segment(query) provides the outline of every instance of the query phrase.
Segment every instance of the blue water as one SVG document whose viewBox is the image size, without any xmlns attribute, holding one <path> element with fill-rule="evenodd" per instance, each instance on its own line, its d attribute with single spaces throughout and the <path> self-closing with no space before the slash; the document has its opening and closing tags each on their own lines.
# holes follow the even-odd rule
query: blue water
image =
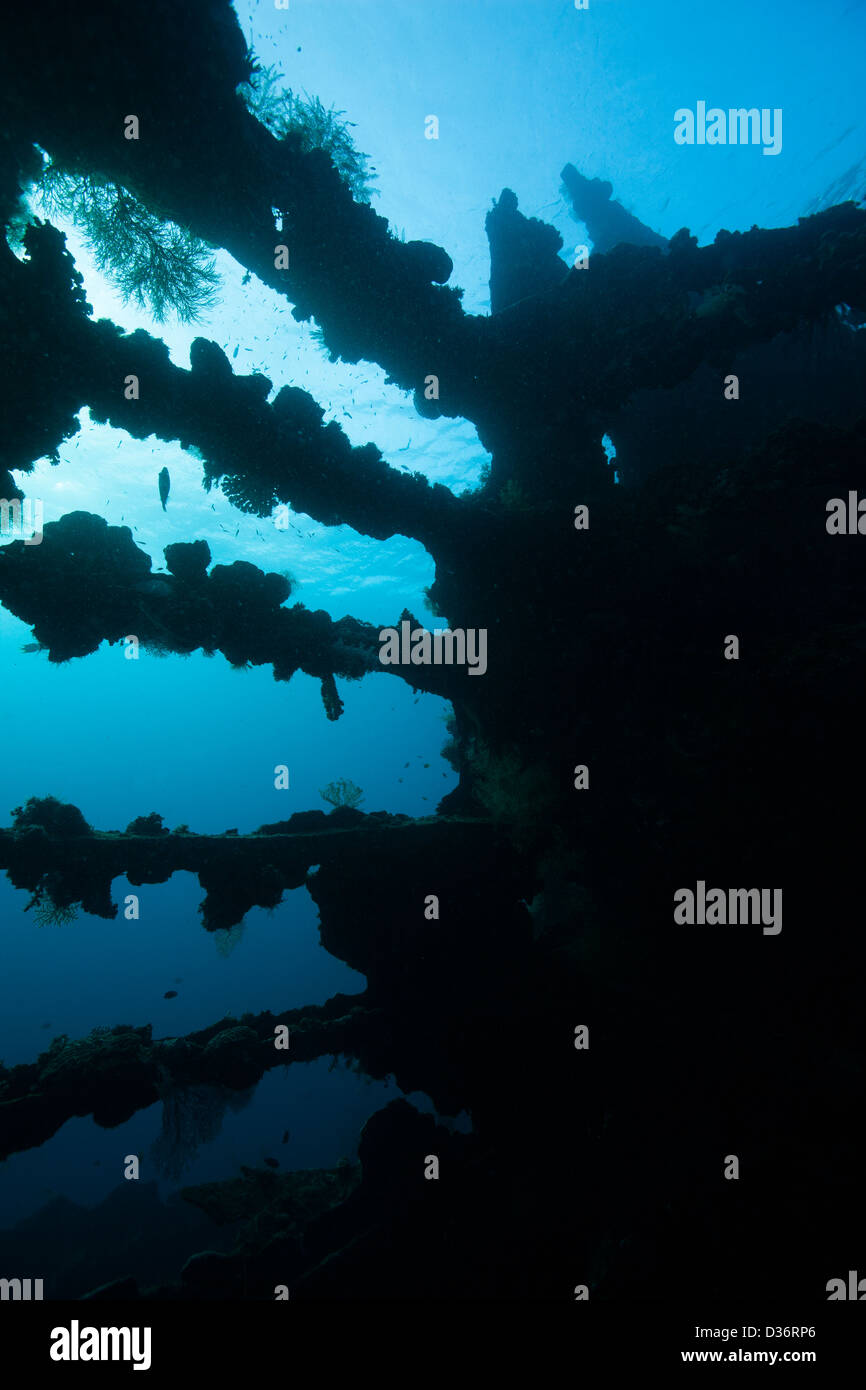
<svg viewBox="0 0 866 1390">
<path fill-rule="evenodd" d="M 263 1 L 235 6 L 261 62 L 281 65 L 288 84 L 347 111 L 378 173 L 376 209 L 409 239 L 428 239 L 447 247 L 469 311 L 489 312 L 484 214 L 506 184 L 518 193 L 521 211 L 555 224 L 569 252 L 587 238 L 559 191 L 559 170 L 569 160 L 586 176 L 611 179 L 616 199 L 668 237 L 685 224 L 705 242 L 721 227 L 778 226 L 864 188 L 861 70 L 866 43 L 866 4 L 772 0 L 687 8 L 666 0 L 592 0 L 586 12 L 566 0 L 292 0 L 287 12 Z M 383 676 L 341 687 L 346 713 L 336 724 L 326 720 L 317 683 L 302 675 L 278 686 L 267 669 L 233 672 L 221 656 L 128 660 L 115 647 L 58 668 L 20 649 L 32 633 L 0 610 L 0 717 L 7 732 L 0 782 L 0 824 L 28 796 L 50 794 L 77 804 L 97 829 L 119 828 L 150 810 L 199 831 L 248 830 L 306 808 L 325 807 L 318 790 L 340 776 L 363 787 L 365 809 L 427 815 L 456 779 L 440 754 L 448 705 Z M 275 912 L 251 911 L 226 952 L 200 927 L 196 879 L 179 873 L 167 884 L 139 888 L 141 919 L 105 921 L 81 913 L 71 925 L 42 927 L 23 910 L 27 897 L 1 879 L 0 1057 L 8 1064 L 32 1059 L 57 1032 L 78 1036 L 101 1024 L 152 1022 L 155 1037 L 186 1033 L 228 1014 L 293 1007 L 364 989 L 364 978 L 327 955 L 319 944 L 316 911 L 305 889 L 289 893 Z M 23 482 L 28 495 L 43 498 L 46 521 L 81 508 L 128 526 L 159 569 L 165 544 L 203 537 L 218 564 L 243 559 L 296 576 L 298 601 L 384 625 L 406 608 L 422 616 L 433 566 L 420 544 L 398 536 L 384 544 L 295 515 L 288 532 L 234 511 L 218 491 L 203 493 L 200 462 L 175 446 L 131 440 L 84 415 L 81 432 L 62 447 L 59 467 L 42 462 Z M 94 266 L 77 230 L 64 224 L 96 316 L 158 333 L 184 368 L 195 335 L 217 340 L 236 367 L 309 390 L 355 444 L 375 441 L 391 464 L 418 471 L 459 491 L 476 484 L 488 456 L 464 421 L 423 421 L 377 366 L 331 364 L 284 300 L 257 284 L 245 290 L 242 269 L 220 252 L 221 302 L 195 326 L 158 325 L 122 300 Z M 145 1157 L 142 1176 L 161 1176 L 165 1187 L 235 1174 L 240 1163 L 261 1163 L 288 1127 L 293 1138 L 276 1153 L 284 1167 L 324 1166 L 354 1155 L 362 1121 L 396 1093 L 325 1060 L 268 1074 L 244 1109 L 226 1112 L 221 1131 L 172 1179 Z M 75 1119 L 43 1147 L 0 1164 L 0 1226 L 34 1210 L 53 1193 L 94 1204 L 119 1183 L 124 1153 L 148 1155 L 161 1127 L 159 1105 L 112 1132 Z M 705 99 L 709 105 L 783 108 L 784 151 L 772 159 L 751 148 L 679 148 L 673 141 L 673 112 Z M 168 510 L 160 510 L 156 476 L 164 465 L 172 475 Z M 441 120 L 439 141 L 424 140 L 424 119 L 433 112 Z M 289 790 L 274 790 L 275 765 L 290 768 Z M 129 889 L 121 879 L 112 886 L 117 903 Z"/>
</svg>

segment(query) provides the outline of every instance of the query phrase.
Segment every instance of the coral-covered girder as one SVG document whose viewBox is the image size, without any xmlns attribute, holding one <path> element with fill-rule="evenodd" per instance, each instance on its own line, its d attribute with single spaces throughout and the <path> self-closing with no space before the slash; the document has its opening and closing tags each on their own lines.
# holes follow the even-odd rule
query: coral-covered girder
<svg viewBox="0 0 866 1390">
<path fill-rule="evenodd" d="M 85 167 L 119 184 L 211 246 L 222 246 L 265 283 L 287 295 L 299 320 L 315 316 L 331 353 L 348 361 L 374 360 L 430 414 L 472 419 L 485 446 L 495 453 L 521 430 L 535 452 L 568 423 L 586 441 L 598 437 L 599 413 L 614 411 L 639 387 L 675 385 L 706 359 L 724 363 L 733 352 L 845 303 L 866 308 L 866 213 L 849 204 L 800 221 L 796 228 L 719 235 L 713 245 L 699 249 L 686 232 L 676 234 L 666 255 L 658 246 L 618 247 L 608 256 L 594 255 L 587 270 L 572 269 L 560 285 L 486 318 L 464 314 L 456 292 L 443 286 L 452 264 L 444 251 L 421 242 L 400 242 L 368 204 L 356 202 L 326 154 L 280 141 L 250 113 L 236 89 L 252 72 L 244 41 L 227 0 L 193 0 L 180 32 L 171 0 L 140 8 L 106 6 L 104 30 L 95 22 L 72 35 L 73 50 L 55 48 L 67 27 L 51 20 L 55 0 L 19 27 L 0 60 L 0 101 L 19 148 L 35 141 L 64 167 Z M 132 110 L 140 117 L 140 138 L 124 139 L 123 117 Z M 434 374 L 440 383 L 438 400 L 425 398 L 425 383 Z M 198 33 L 209 28 L 208 63 L 202 64 Z M 713 312 L 697 312 L 696 295 L 711 293 Z"/>
<path fill-rule="evenodd" d="M 268 405 L 271 382 L 261 375 L 237 376 L 217 345 L 197 338 L 191 347 L 191 371 L 174 367 L 164 344 L 142 330 L 127 334 L 108 321 L 91 322 L 73 263 L 58 232 L 44 224 L 28 228 L 24 242 L 30 259 L 20 262 L 0 243 L 0 295 L 3 305 L 2 403 L 8 407 L 10 430 L 4 455 L 11 467 L 27 469 L 34 458 L 53 451 L 78 428 L 74 413 L 87 404 L 96 420 L 108 422 L 140 439 L 153 435 L 197 448 L 204 457 L 206 482 L 220 481 L 228 497 L 242 509 L 266 517 L 280 502 L 306 512 L 325 525 L 347 524 L 380 540 L 398 533 L 414 536 L 432 548 L 454 533 L 460 502 L 444 487 L 388 467 L 373 444 L 354 449 L 336 423 L 322 424 L 323 411 L 305 391 L 286 385 Z"/>
<path fill-rule="evenodd" d="M 375 672 L 398 676 L 415 688 L 446 696 L 466 687 L 466 669 L 454 666 L 383 665 L 380 659 L 380 628 L 347 616 L 335 620 L 322 610 L 311 611 L 299 603 L 283 608 L 292 584 L 281 574 L 265 573 L 245 560 L 207 569 L 211 556 L 206 542 L 178 543 L 165 548 L 169 573 L 151 574 L 151 559 L 135 544 L 128 526 L 110 526 L 92 513 L 74 512 L 45 525 L 38 546 L 19 539 L 0 550 L 0 603 L 32 627 L 36 640 L 47 649 L 50 662 L 61 662 L 95 652 L 103 641 L 137 643 L 129 658 L 137 657 L 139 647 L 183 654 L 220 651 L 236 667 L 272 665 L 275 679 L 286 681 L 299 669 L 320 680 L 327 717 L 337 719 L 343 708 L 333 677 L 356 679 Z"/>
<path fill-rule="evenodd" d="M 531 943 L 530 918 L 520 900 L 533 882 L 527 864 L 507 849 L 502 831 L 487 822 L 438 817 L 423 821 L 342 807 L 329 814 L 307 811 L 243 837 L 81 831 L 72 808 L 44 802 L 25 807 L 12 829 L 0 831 L 0 862 L 17 886 L 34 888 L 48 872 L 67 901 L 74 895 L 94 911 L 121 873 L 132 882 L 162 883 L 179 869 L 196 872 L 210 892 L 205 911 L 208 926 L 226 928 L 253 904 L 276 906 L 284 888 L 307 886 L 319 910 L 322 942 L 329 952 L 368 977 L 364 994 L 334 997 L 323 1005 L 223 1020 L 185 1037 L 153 1040 L 151 1027 L 120 1025 L 72 1042 L 61 1035 L 34 1063 L 0 1069 L 0 1157 L 43 1142 L 70 1116 L 90 1114 L 106 1127 L 119 1124 L 171 1088 L 209 1084 L 244 1090 L 275 1066 L 338 1053 L 355 1056 L 373 1076 L 407 1068 L 417 1083 L 457 1110 L 464 1103 L 448 1052 L 454 1017 L 469 1009 L 493 1009 L 525 979 L 526 953 Z M 417 883 L 435 865 L 443 919 L 427 919 Z M 474 895 L 478 874 L 490 880 L 494 914 L 479 918 Z M 289 1047 L 276 1046 L 279 1025 L 289 1028 Z M 427 1041 L 416 1035 L 420 1015 L 428 1016 Z M 390 890 L 383 900 L 380 886 L 387 875 Z"/>
</svg>

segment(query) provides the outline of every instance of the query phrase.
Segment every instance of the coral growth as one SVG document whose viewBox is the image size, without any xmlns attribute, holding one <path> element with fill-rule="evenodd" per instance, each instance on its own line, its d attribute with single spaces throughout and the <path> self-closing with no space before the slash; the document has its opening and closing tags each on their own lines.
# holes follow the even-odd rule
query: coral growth
<svg viewBox="0 0 866 1390">
<path fill-rule="evenodd" d="M 165 827 L 162 815 L 154 812 L 147 815 L 137 817 L 127 826 L 126 833 L 130 835 L 155 836 L 164 836 L 170 834 L 169 830 Z"/>
<path fill-rule="evenodd" d="M 38 893 L 27 907 L 33 909 L 34 917 L 40 927 L 64 926 L 69 925 L 77 919 L 78 910 L 75 904 L 58 902 L 51 896 L 50 889 L 41 887 Z"/>
<path fill-rule="evenodd" d="M 315 150 L 324 150 L 357 200 L 368 201 L 374 192 L 375 170 L 370 164 L 369 156 L 357 150 L 350 133 L 356 123 L 347 120 L 345 112 L 325 107 L 318 97 L 298 94 L 284 85 L 284 77 L 276 66 L 256 66 L 250 81 L 240 89 L 251 112 L 283 142 L 305 153 Z"/>
<path fill-rule="evenodd" d="M 124 300 L 149 311 L 160 324 L 173 312 L 181 323 L 192 323 L 216 302 L 219 281 L 213 255 L 203 242 L 175 223 L 158 217 L 118 183 L 84 173 L 73 173 L 49 163 L 42 176 L 40 190 L 48 215 L 68 218 L 81 228 L 98 267 L 116 286 Z"/>
<path fill-rule="evenodd" d="M 343 778 L 330 782 L 327 786 L 320 790 L 320 796 L 335 807 L 344 807 L 357 808 L 363 798 L 362 789 L 348 779 Z"/>
<path fill-rule="evenodd" d="M 35 828 L 41 829 L 55 837 L 86 836 L 93 833 L 78 807 L 63 802 L 52 796 L 42 798 L 30 797 L 24 806 L 15 807 L 12 813 L 15 830 L 20 832 Z"/>
</svg>

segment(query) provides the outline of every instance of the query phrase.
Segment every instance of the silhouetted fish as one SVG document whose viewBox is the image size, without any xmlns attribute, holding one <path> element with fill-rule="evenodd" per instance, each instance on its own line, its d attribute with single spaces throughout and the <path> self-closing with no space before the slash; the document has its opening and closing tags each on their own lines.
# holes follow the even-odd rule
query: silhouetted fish
<svg viewBox="0 0 866 1390">
<path fill-rule="evenodd" d="M 158 482 L 160 499 L 163 511 L 166 511 L 166 503 L 169 496 L 170 488 L 170 475 L 167 467 L 163 467 L 160 472 Z"/>
<path fill-rule="evenodd" d="M 45 649 L 41 643 L 37 642 L 29 643 L 22 646 L 20 650 L 25 653 L 34 653 Z"/>
<path fill-rule="evenodd" d="M 164 999 L 170 999 L 176 997 L 178 992 L 175 990 L 170 990 L 164 993 Z"/>
<path fill-rule="evenodd" d="M 288 1142 L 289 1138 L 289 1131 L 288 1129 L 284 1131 L 281 1142 L 284 1144 Z"/>
<path fill-rule="evenodd" d="M 271 1157 L 265 1157 L 263 1161 L 267 1165 L 272 1168 L 279 1168 L 279 1162 L 275 1159 Z"/>
</svg>

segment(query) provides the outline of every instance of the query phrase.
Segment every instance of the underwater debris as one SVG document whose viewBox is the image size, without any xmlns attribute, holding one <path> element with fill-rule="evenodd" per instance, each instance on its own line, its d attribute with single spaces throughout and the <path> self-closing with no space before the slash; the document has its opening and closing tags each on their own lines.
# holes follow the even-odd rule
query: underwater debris
<svg viewBox="0 0 866 1390">
<path fill-rule="evenodd" d="M 167 569 L 176 577 L 187 583 L 204 582 L 207 576 L 207 569 L 211 562 L 211 552 L 207 542 L 202 539 L 191 542 L 178 542 L 166 546 L 164 552 Z"/>
<path fill-rule="evenodd" d="M 240 1178 L 183 1188 L 180 1195 L 187 1202 L 203 1211 L 217 1225 L 243 1223 L 237 1238 L 237 1248 L 242 1254 L 257 1252 L 263 1240 L 281 1241 L 283 1252 L 299 1248 L 298 1239 L 307 1228 L 312 1228 L 319 1218 L 325 1217 L 347 1200 L 358 1186 L 361 1176 L 360 1165 L 339 1165 L 331 1170 L 299 1170 L 280 1174 L 242 1164 Z M 219 1272 L 230 1281 L 237 1272 L 231 1265 Z"/>
<path fill-rule="evenodd" d="M 7 545 L 0 570 L 0 600 L 34 627 L 49 648 L 49 660 L 59 662 L 97 650 L 101 640 L 117 641 L 134 631 L 143 647 L 184 654 L 201 647 L 206 653 L 219 649 L 234 666 L 272 664 L 276 680 L 288 681 L 299 668 L 319 678 L 327 717 L 336 719 L 343 710 L 334 675 L 353 678 L 379 669 L 379 627 L 347 617 L 335 621 L 322 611 L 312 612 L 300 603 L 288 609 L 281 607 L 290 594 L 290 582 L 284 575 L 263 572 L 247 561 L 205 569 L 211 553 L 205 542 L 180 543 L 165 548 L 172 575 L 150 576 L 151 559 L 136 547 L 128 527 L 108 527 L 103 519 L 87 513 L 72 513 L 46 526 L 41 551 L 50 559 L 34 567 L 24 541 Z M 455 677 L 447 668 L 432 668 L 419 675 L 397 666 L 390 673 L 429 690 L 444 694 Z"/>
<path fill-rule="evenodd" d="M 491 314 L 495 314 L 529 296 L 541 293 L 561 284 L 568 272 L 568 267 L 558 254 L 564 243 L 555 228 L 535 218 L 528 218 L 518 211 L 518 200 L 513 190 L 505 188 L 486 217 L 485 227 L 490 249 L 490 298 Z"/>
<path fill-rule="evenodd" d="M 296 813 L 286 821 L 264 826 L 247 836 L 196 835 L 192 836 L 135 832 L 94 832 L 88 842 L 89 853 L 81 855 L 78 840 L 49 835 L 39 828 L 22 831 L 0 829 L 0 868 L 6 868 L 13 883 L 35 895 L 40 889 L 61 904 L 81 903 L 83 910 L 110 920 L 117 918 L 118 908 L 111 898 L 111 882 L 124 873 L 131 882 L 165 883 L 178 868 L 196 873 L 206 895 L 200 909 L 205 929 L 214 934 L 217 952 L 227 956 L 243 938 L 242 919 L 253 906 L 275 909 L 286 890 L 303 884 L 310 866 L 331 861 L 336 831 L 344 854 L 354 840 L 362 857 L 376 846 L 405 857 L 426 852 L 451 855 L 459 842 L 472 846 L 476 857 L 489 852 L 491 825 L 479 818 L 470 822 L 441 820 L 416 826 L 407 815 L 365 812 L 342 805 L 328 815 L 320 811 Z M 152 825 L 151 817 L 138 817 L 138 824 Z"/>
<path fill-rule="evenodd" d="M 669 240 L 647 226 L 612 198 L 613 189 L 610 182 L 597 179 L 587 179 L 570 163 L 565 165 L 560 176 L 573 208 L 575 217 L 586 225 L 595 253 L 604 253 L 621 244 L 656 247 L 667 251 Z"/>
</svg>

